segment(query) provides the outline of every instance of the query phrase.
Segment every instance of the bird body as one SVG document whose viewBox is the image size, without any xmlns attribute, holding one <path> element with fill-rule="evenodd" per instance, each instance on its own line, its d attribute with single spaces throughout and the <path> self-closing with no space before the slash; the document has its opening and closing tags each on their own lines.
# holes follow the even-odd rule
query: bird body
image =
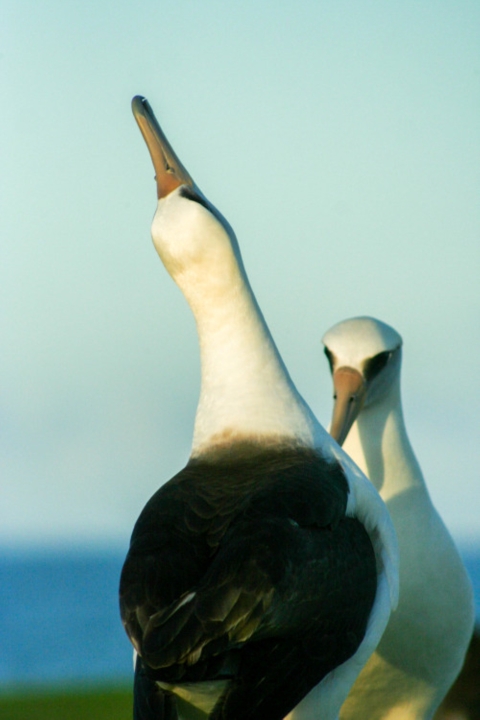
<svg viewBox="0 0 480 720">
<path fill-rule="evenodd" d="M 193 719 L 204 715 L 216 720 L 305 720 L 316 717 L 335 718 L 351 684 L 381 636 L 396 597 L 396 540 L 386 509 L 375 490 L 319 424 L 291 381 L 250 288 L 234 233 L 227 222 L 199 190 L 170 147 L 144 98 L 133 100 L 134 113 L 149 148 L 157 173 L 158 205 L 151 232 L 158 255 L 190 305 L 197 324 L 201 362 L 201 387 L 190 460 L 185 468 L 153 494 L 136 523 L 120 581 L 120 604 L 123 623 L 137 653 L 134 693 L 134 720 Z"/>
<path fill-rule="evenodd" d="M 162 682 L 162 688 L 185 695 L 185 683 L 190 697 L 195 695 L 193 684 L 227 679 L 241 670 L 247 690 L 244 696 L 238 690 L 232 717 L 250 717 L 250 708 L 258 706 L 252 717 L 282 717 L 295 706 L 327 673 L 353 654 L 363 636 L 377 589 L 376 559 L 367 533 L 356 519 L 346 517 L 347 483 L 339 467 L 324 462 L 315 451 L 293 447 L 266 449 L 247 445 L 234 448 L 228 457 L 191 461 L 177 476 L 160 488 L 147 504 L 136 525 L 122 576 L 123 615 L 135 646 L 148 668 L 148 677 Z M 215 691 L 202 700 L 202 707 L 211 711 L 218 699 Z M 266 685 L 272 686 L 265 699 Z"/>
<path fill-rule="evenodd" d="M 323 340 L 334 378 L 336 401 L 331 428 L 333 435 L 343 442 L 343 447 L 370 479 L 385 501 L 397 532 L 400 556 L 400 590 L 399 603 L 376 650 L 362 671 L 341 711 L 341 720 L 359 719 L 420 720 L 431 718 L 460 670 L 473 629 L 474 614 L 471 584 L 457 550 L 444 524 L 432 503 L 427 487 L 407 434 L 401 402 L 400 381 L 402 339 L 394 329 L 372 318 L 362 317 L 341 322 L 326 333 Z"/>
</svg>

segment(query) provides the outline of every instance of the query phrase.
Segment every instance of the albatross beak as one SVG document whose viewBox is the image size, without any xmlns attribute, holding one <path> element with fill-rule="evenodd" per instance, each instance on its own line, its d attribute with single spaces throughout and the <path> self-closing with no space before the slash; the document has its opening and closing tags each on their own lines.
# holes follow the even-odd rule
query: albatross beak
<svg viewBox="0 0 480 720">
<path fill-rule="evenodd" d="M 335 371 L 333 375 L 333 381 L 335 393 L 334 396 L 335 400 L 330 431 L 331 435 L 341 446 L 346 438 L 351 427 L 358 416 L 365 400 L 366 390 L 365 382 L 362 376 L 357 370 L 347 367 L 342 367 Z"/>
<path fill-rule="evenodd" d="M 135 96 L 132 101 L 132 111 L 149 150 L 156 173 L 157 195 L 160 200 L 182 185 L 194 186 L 193 180 L 176 155 L 159 125 L 147 100 L 141 96 Z"/>
</svg>

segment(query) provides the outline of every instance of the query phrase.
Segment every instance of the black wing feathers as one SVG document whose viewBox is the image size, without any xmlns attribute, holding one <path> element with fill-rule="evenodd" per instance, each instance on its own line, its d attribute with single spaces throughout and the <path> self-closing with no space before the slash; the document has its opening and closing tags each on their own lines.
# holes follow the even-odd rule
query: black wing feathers
<svg viewBox="0 0 480 720">
<path fill-rule="evenodd" d="M 250 447 L 243 457 L 215 462 L 194 461 L 152 496 L 138 519 L 122 574 L 120 589 L 121 614 L 126 630 L 140 655 L 136 681 L 137 706 L 145 708 L 161 705 L 156 715 L 138 709 L 137 720 L 174 719 L 172 701 L 154 682 L 173 683 L 228 678 L 232 680 L 211 717 L 232 720 L 283 718 L 326 673 L 351 656 L 361 642 L 376 592 L 376 569 L 372 546 L 364 528 L 357 521 L 345 517 L 349 488 L 339 464 L 329 464 L 311 450 L 252 453 Z"/>
</svg>

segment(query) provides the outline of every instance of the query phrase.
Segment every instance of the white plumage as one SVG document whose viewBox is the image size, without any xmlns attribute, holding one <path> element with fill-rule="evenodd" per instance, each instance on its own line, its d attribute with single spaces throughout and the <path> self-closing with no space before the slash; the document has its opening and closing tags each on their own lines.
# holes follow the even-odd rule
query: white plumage
<svg viewBox="0 0 480 720">
<path fill-rule="evenodd" d="M 397 532 L 400 555 L 400 595 L 399 604 L 376 651 L 362 671 L 341 711 L 341 720 L 360 719 L 417 720 L 431 718 L 460 670 L 473 629 L 474 613 L 471 584 L 453 541 L 432 503 L 420 468 L 409 441 L 403 417 L 400 390 L 402 339 L 394 329 L 374 318 L 361 317 L 339 322 L 322 337 L 333 376 L 335 399 L 331 433 L 366 474 L 385 500 Z M 460 482 L 461 478 L 452 478 L 452 483 Z"/>
<path fill-rule="evenodd" d="M 389 515 L 377 492 L 349 458 L 320 425 L 290 379 L 247 281 L 235 235 L 227 222 L 201 192 L 174 153 L 144 98 L 133 100 L 134 113 L 156 167 L 158 204 L 152 227 L 153 242 L 165 266 L 187 300 L 196 320 L 201 354 L 201 389 L 190 461 L 184 470 L 159 489 L 144 508 L 134 529 L 130 549 L 122 572 L 120 599 L 123 622 L 137 653 L 135 689 L 135 720 L 196 716 L 199 708 L 223 719 L 280 720 L 288 711 L 290 720 L 334 720 L 355 678 L 377 644 L 398 597 L 398 564 L 396 538 Z M 363 559 L 348 538 L 368 545 L 369 587 L 377 574 L 361 633 L 348 631 L 349 618 L 357 615 L 363 590 L 349 578 L 362 577 Z M 329 596 L 341 599 L 344 610 L 329 602 Z M 328 522 L 329 508 L 342 508 L 332 520 Z M 346 576 L 335 570 L 350 567 Z M 267 659 L 257 668 L 259 656 Z"/>
</svg>

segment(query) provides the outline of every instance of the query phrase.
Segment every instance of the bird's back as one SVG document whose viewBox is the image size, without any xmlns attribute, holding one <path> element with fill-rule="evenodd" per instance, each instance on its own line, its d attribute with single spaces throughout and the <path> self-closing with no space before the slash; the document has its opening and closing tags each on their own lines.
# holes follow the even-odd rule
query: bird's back
<svg viewBox="0 0 480 720">
<path fill-rule="evenodd" d="M 122 574 L 120 590 L 122 618 L 127 631 L 141 657 L 137 669 L 137 694 L 147 691 L 157 696 L 158 681 L 180 693 L 192 683 L 226 680 L 230 683 L 218 718 L 283 718 L 329 671 L 349 658 L 356 650 L 363 637 L 376 592 L 376 564 L 371 542 L 361 523 L 345 516 L 349 488 L 339 464 L 325 462 L 315 451 L 297 448 L 265 451 L 242 447 L 235 460 L 193 461 L 150 499 L 136 524 Z M 163 717 L 144 714 L 138 717 Z"/>
</svg>

